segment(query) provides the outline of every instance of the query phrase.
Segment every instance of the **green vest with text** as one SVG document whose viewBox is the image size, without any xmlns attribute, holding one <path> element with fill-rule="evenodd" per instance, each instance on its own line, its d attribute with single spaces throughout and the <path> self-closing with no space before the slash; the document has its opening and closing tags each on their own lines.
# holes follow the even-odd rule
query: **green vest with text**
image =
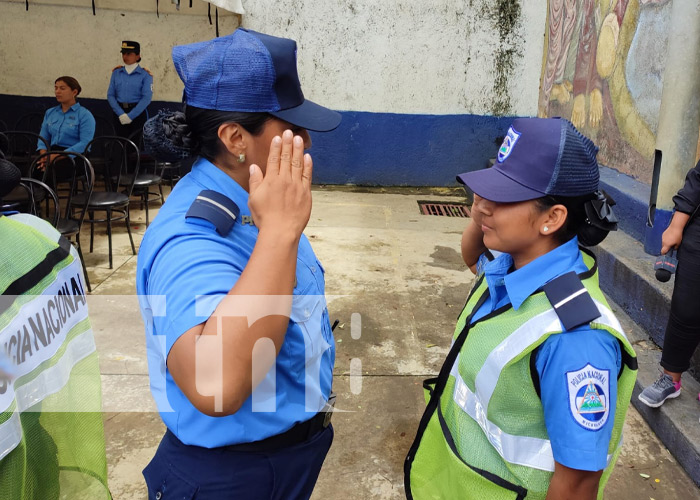
<svg viewBox="0 0 700 500">
<path fill-rule="evenodd" d="M 0 493 L 0 500 L 59 499 L 109 499 L 104 436 L 101 409 L 101 383 L 95 343 L 88 315 L 81 265 L 73 246 L 48 224 L 40 219 L 23 214 L 0 217 L 0 352 Z"/>
<path fill-rule="evenodd" d="M 451 354 L 454 364 L 444 366 L 439 377 L 424 382 L 429 401 L 415 440 L 405 463 L 405 485 L 409 499 L 461 499 L 488 500 L 545 499 L 554 468 L 554 459 L 544 420 L 542 404 L 532 375 L 534 352 L 549 336 L 562 333 L 562 322 L 544 292 L 535 292 L 516 310 L 508 306 L 467 328 L 467 320 L 489 290 L 482 276 L 473 290 L 457 322 Z M 601 478 L 598 493 L 599 500 L 621 448 L 622 430 L 636 376 L 636 355 L 599 288 L 596 263 L 593 256 L 583 252 L 584 260 L 591 271 L 581 276 L 583 285 L 601 315 L 590 323 L 590 328 L 608 331 L 620 342 L 623 362 L 617 383 L 614 424 L 608 451 L 608 464 Z"/>
</svg>

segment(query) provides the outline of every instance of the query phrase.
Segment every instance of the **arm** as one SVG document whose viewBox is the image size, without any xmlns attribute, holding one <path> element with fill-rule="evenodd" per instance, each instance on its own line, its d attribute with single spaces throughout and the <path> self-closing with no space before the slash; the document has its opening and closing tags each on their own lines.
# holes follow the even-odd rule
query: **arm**
<svg viewBox="0 0 700 500">
<path fill-rule="evenodd" d="M 78 142 L 68 147 L 67 150 L 83 153 L 85 150 L 89 142 L 94 138 L 96 123 L 92 114 L 86 108 L 81 108 L 81 111 L 79 121 L 79 138 Z"/>
<path fill-rule="evenodd" d="M 683 212 L 687 214 L 692 214 L 700 205 L 700 162 L 698 162 L 695 167 L 688 172 L 683 186 L 673 198 L 674 205 L 677 212 Z"/>
<path fill-rule="evenodd" d="M 555 468 L 545 500 L 596 500 L 597 496 L 600 477 L 602 476 L 603 470 L 597 471 L 588 471 L 573 469 L 565 466 L 555 461 Z"/>
<path fill-rule="evenodd" d="M 51 109 L 46 111 L 40 130 L 39 135 L 50 142 L 51 140 L 51 136 L 48 125 L 48 117 Z M 50 147 L 50 144 L 45 144 L 43 141 L 39 140 L 37 142 L 37 149 L 41 155 L 43 153 Z"/>
<path fill-rule="evenodd" d="M 684 229 L 691 216 L 685 212 L 675 211 L 668 228 L 662 233 L 662 243 L 661 254 L 665 254 L 671 250 L 671 248 L 678 248 L 681 243 Z"/>
<path fill-rule="evenodd" d="M 111 76 L 107 95 L 107 99 L 113 112 L 118 116 L 124 113 L 123 109 L 119 106 L 116 93 L 115 77 L 118 73 L 114 70 Z"/>
<path fill-rule="evenodd" d="M 238 280 L 207 321 L 188 330 L 174 342 L 167 359 L 167 366 L 175 382 L 191 402 L 199 411 L 212 416 L 225 416 L 236 412 L 269 370 L 275 359 L 253 360 L 253 348 L 258 340 L 265 338 L 271 339 L 278 354 L 280 350 L 289 324 L 289 315 L 295 279 L 297 250 L 301 234 L 310 216 L 311 202 L 310 190 L 312 165 L 310 155 L 303 156 L 303 140 L 295 136 L 293 148 L 291 131 L 285 131 L 283 145 L 273 139 L 265 177 L 257 166 L 251 168 L 249 205 L 259 232 L 254 249 Z M 243 317 L 243 309 L 249 314 L 252 309 L 259 309 L 261 318 L 251 324 Z M 220 359 L 223 355 L 223 369 L 215 363 L 196 364 L 196 359 Z M 215 399 L 206 394 L 221 394 L 222 407 L 217 407 Z M 218 332 L 220 317 L 222 331 Z"/>
<path fill-rule="evenodd" d="M 481 229 L 481 213 L 479 209 L 479 203 L 481 199 L 478 195 L 474 194 L 474 201 L 472 205 L 471 215 L 472 221 L 465 229 L 462 236 L 461 245 L 462 256 L 464 261 L 472 272 L 476 274 L 476 266 L 479 258 L 487 249 L 483 242 L 483 233 Z"/>
<path fill-rule="evenodd" d="M 153 79 L 151 75 L 147 73 L 144 76 L 142 80 L 141 93 L 141 97 L 136 107 L 133 108 L 128 114 L 129 118 L 132 120 L 139 116 L 147 107 L 150 103 L 152 99 L 153 92 L 152 91 Z"/>
</svg>

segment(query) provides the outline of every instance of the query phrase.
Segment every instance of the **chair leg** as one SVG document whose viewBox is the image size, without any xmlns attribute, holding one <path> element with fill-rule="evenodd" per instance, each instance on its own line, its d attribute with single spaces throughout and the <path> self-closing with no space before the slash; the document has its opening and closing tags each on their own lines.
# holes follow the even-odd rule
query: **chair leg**
<svg viewBox="0 0 700 500">
<path fill-rule="evenodd" d="M 161 184 L 158 184 L 159 193 L 160 197 L 160 201 L 161 207 L 164 202 L 164 197 L 162 187 L 162 181 L 161 179 Z"/>
<path fill-rule="evenodd" d="M 94 252 L 93 251 L 94 231 L 94 212 L 89 212 L 90 220 L 91 218 L 90 225 L 90 253 Z"/>
<path fill-rule="evenodd" d="M 109 269 L 113 268 L 112 245 L 112 227 L 111 223 L 112 219 L 112 210 L 107 208 L 107 222 L 108 226 L 107 230 L 108 232 L 108 245 L 109 265 Z"/>
<path fill-rule="evenodd" d="M 126 219 L 125 217 L 126 226 L 130 241 L 133 255 L 136 255 L 136 252 L 132 235 L 130 228 L 130 215 L 129 208 L 127 205 L 126 210 Z"/>
<path fill-rule="evenodd" d="M 81 263 L 88 292 L 91 292 L 91 287 L 87 270 L 85 264 L 81 249 L 81 246 L 79 236 L 79 232 L 76 236 L 76 245 L 79 256 Z"/>
</svg>

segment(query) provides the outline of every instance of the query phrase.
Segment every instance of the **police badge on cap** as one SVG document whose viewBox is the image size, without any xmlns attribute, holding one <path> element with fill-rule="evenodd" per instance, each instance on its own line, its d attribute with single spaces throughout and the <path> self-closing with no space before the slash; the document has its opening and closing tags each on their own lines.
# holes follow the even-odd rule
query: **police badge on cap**
<svg viewBox="0 0 700 500">
<path fill-rule="evenodd" d="M 121 48 L 121 53 L 123 53 L 132 52 L 136 54 L 140 54 L 140 45 L 138 42 L 125 40 L 126 41 L 122 41 Z"/>
</svg>

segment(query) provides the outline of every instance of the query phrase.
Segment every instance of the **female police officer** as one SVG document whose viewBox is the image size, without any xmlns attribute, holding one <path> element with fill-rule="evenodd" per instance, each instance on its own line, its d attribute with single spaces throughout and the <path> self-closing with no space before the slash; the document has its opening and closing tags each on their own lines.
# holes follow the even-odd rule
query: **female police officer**
<svg viewBox="0 0 700 500">
<path fill-rule="evenodd" d="M 477 282 L 458 320 L 452 347 L 437 379 L 424 384 L 432 395 L 404 467 L 408 498 L 515 499 L 601 498 L 604 486 L 620 450 L 621 433 L 636 374 L 636 357 L 599 288 L 594 256 L 577 244 L 596 245 L 616 223 L 606 196 L 598 191 L 597 148 L 565 119 L 515 119 L 499 151 L 497 164 L 493 168 L 459 175 L 459 179 L 474 191 L 479 223 L 466 227 L 461 244 L 464 261 L 477 273 Z M 490 261 L 483 254 L 488 247 L 505 253 Z"/>
<path fill-rule="evenodd" d="M 123 137 L 129 137 L 137 131 L 141 131 L 147 117 L 146 107 L 150 104 L 153 94 L 153 78 L 149 71 L 139 66 L 141 60 L 139 43 L 134 41 L 123 41 L 121 47 L 122 60 L 125 64 L 114 69 L 111 76 L 107 97 L 109 103 L 114 113 L 114 124 L 116 133 Z"/>
<path fill-rule="evenodd" d="M 144 236 L 138 259 L 137 286 L 146 329 L 152 392 L 168 430 L 153 460 L 144 471 L 150 498 L 201 498 L 292 499 L 309 497 L 333 437 L 329 423 L 334 344 L 325 304 L 323 270 L 302 232 L 310 216 L 312 160 L 302 152 L 311 145 L 307 130 L 326 131 L 337 127 L 341 115 L 304 99 L 296 71 L 296 42 L 238 28 L 232 35 L 173 48 L 174 65 L 185 85 L 186 115 L 154 117 L 144 128 L 148 140 L 161 134 L 181 147 L 194 147 L 199 156 L 192 169 L 177 185 Z"/>
</svg>

